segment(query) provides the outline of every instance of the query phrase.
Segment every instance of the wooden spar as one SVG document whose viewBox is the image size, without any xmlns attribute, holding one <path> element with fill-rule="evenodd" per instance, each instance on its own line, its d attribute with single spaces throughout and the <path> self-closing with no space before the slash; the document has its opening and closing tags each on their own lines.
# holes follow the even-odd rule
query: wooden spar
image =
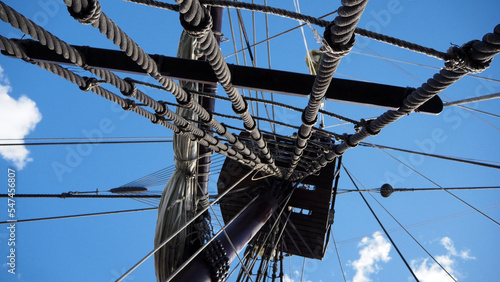
<svg viewBox="0 0 500 282">
<path fill-rule="evenodd" d="M 236 258 L 237 253 L 239 253 L 258 232 L 276 210 L 278 206 L 278 200 L 269 193 L 261 195 L 238 217 L 229 225 L 225 228 L 226 234 L 223 232 L 213 241 L 219 240 L 221 242 L 227 257 L 227 266 Z M 217 281 L 212 279 L 213 276 L 212 269 L 207 261 L 205 252 L 202 252 L 170 281 Z M 227 235 L 231 242 L 231 244 L 226 236 Z"/>
<path fill-rule="evenodd" d="M 310 92 L 316 76 L 276 70 L 234 65 L 229 64 L 232 80 L 234 87 L 306 97 Z M 413 88 L 393 86 L 345 79 L 333 78 L 325 96 L 329 100 L 394 109 L 399 108 L 406 97 L 414 90 Z M 159 66 L 158 71 L 164 76 L 169 78 L 203 83 L 218 83 L 209 62 L 169 57 L 160 55 L 149 55 Z M 92 67 L 136 74 L 145 74 L 144 70 L 126 56 L 122 51 L 118 51 L 82 46 L 71 45 L 84 55 L 87 65 Z M 58 64 L 68 64 L 73 65 L 70 61 L 56 54 L 35 40 L 16 40 L 30 58 L 36 61 L 45 61 Z M 435 96 L 416 110 L 421 113 L 438 114 L 443 110 L 443 104 L 439 96 Z M 9 56 L 6 52 L 2 51 L 2 54 Z"/>
</svg>

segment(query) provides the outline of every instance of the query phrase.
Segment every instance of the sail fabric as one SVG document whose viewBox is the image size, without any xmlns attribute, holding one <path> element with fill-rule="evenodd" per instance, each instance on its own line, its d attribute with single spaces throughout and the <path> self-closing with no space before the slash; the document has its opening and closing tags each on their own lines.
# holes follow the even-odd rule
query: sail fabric
<svg viewBox="0 0 500 282">
<path fill-rule="evenodd" d="M 196 189 L 197 185 L 196 166 L 198 155 L 198 142 L 194 141 L 183 135 L 174 135 L 173 146 L 175 166 L 176 168 L 163 190 L 158 210 L 158 215 L 154 243 L 155 247 L 182 227 L 188 221 L 192 218 L 196 210 Z M 166 279 L 173 271 L 179 267 L 183 260 L 185 250 L 186 240 L 190 232 L 190 228 L 184 228 L 172 241 L 155 253 L 155 268 L 157 280 L 162 281 Z M 192 38 L 183 31 L 180 38 L 177 56 L 182 58 L 197 59 L 196 50 L 196 40 Z M 188 120 L 196 120 L 197 116 L 190 110 L 178 107 L 176 113 Z M 195 83 L 184 82 L 180 81 L 180 85 L 192 90 L 198 90 L 198 85 Z"/>
</svg>

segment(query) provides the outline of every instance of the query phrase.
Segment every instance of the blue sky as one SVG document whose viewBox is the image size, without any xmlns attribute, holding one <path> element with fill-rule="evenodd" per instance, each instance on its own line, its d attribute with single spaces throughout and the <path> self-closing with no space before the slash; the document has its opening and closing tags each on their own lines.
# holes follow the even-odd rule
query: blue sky
<svg viewBox="0 0 500 282">
<path fill-rule="evenodd" d="M 0 230 L 0 281 L 113 281 L 152 249 L 156 217 L 156 211 L 16 224 L 16 276 L 7 273 L 8 232 L 4 224 Z M 0 88 L 2 97 L 0 128 L 1 138 L 58 138 L 119 137 L 171 137 L 172 132 L 120 108 L 90 92 L 82 92 L 74 85 L 50 73 L 18 60 L 0 56 Z M 21 161 L 1 160 L 0 182 L 7 183 L 7 168 L 16 168 L 17 193 L 59 193 L 71 191 L 108 190 L 173 164 L 171 143 L 152 144 L 57 146 L 30 146 L 23 169 Z M 449 267 L 460 281 L 495 281 L 500 247 L 498 243 L 499 227 L 444 192 L 394 193 L 388 200 L 373 194 L 412 234 L 432 254 Z M 453 44 L 462 44 L 473 39 L 479 39 L 498 24 L 499 1 L 437 1 L 383 0 L 369 3 L 358 26 L 445 51 Z M 500 125 L 497 119 L 456 108 L 446 108 L 439 116 L 413 114 L 403 118 L 367 141 L 379 144 L 446 155 L 492 161 L 500 160 L 498 142 Z M 399 188 L 435 187 L 432 183 L 392 158 L 390 154 L 443 187 L 490 186 L 498 185 L 498 170 L 367 148 L 359 147 L 346 152 L 343 159 L 345 165 L 365 188 L 378 188 L 385 182 Z M 411 281 L 411 276 L 393 248 L 388 246 L 380 229 L 358 194 L 338 195 L 333 230 L 348 281 Z M 437 67 L 444 65 L 441 61 L 357 36 L 355 52 L 342 60 L 335 76 L 393 85 L 417 87 L 435 73 L 435 69 L 389 61 L 363 55 L 367 53 Z M 177 14 L 119 1 L 101 1 L 103 11 L 149 53 L 175 56 L 181 30 Z M 69 44 L 118 49 L 94 28 L 79 24 L 69 16 L 61 1 L 43 0 L 30 5 L 17 1 L 4 1 Z M 149 207 L 133 200 L 16 199 L 16 218 L 22 219 Z M 369 194 L 365 195 L 405 256 L 427 281 L 440 281 L 429 258 L 385 212 Z M 306 73 L 305 49 L 300 29 L 271 41 L 271 62 L 274 69 Z M 500 92 L 500 82 L 466 77 L 442 93 L 441 98 L 447 101 Z M 343 281 L 332 241 L 324 261 L 306 260 L 303 281 Z M 454 193 L 499 222 L 499 191 L 459 191 Z M 327 101 L 325 109 L 357 119 L 380 115 L 384 110 Z M 302 1 L 301 13 L 320 16 L 336 9 L 341 1 Z M 124 281 L 155 281 L 153 263 L 151 258 Z M 285 261 L 285 271 L 290 281 L 300 281 L 303 262 L 302 258 L 294 257 Z M 270 16 L 269 34 L 273 35 L 297 25 L 296 21 Z M 276 119 L 283 122 L 300 125 L 300 114 L 276 108 Z M 227 14 L 225 10 L 223 32 L 230 41 L 222 43 L 223 55 L 234 52 Z M 480 110 L 498 114 L 499 105 L 495 100 L 469 105 Z M 0 23 L 0 34 L 9 38 L 22 38 L 21 32 L 4 23 Z M 275 100 L 303 107 L 307 99 L 275 94 Z M 264 15 L 257 13 L 256 18 L 256 42 L 265 38 Z M 490 68 L 479 75 L 499 80 L 500 64 L 496 58 Z M 268 67 L 266 44 L 257 47 L 257 66 Z M 304 31 L 309 49 L 320 48 L 309 26 Z M 145 92 L 156 99 L 174 101 L 172 95 L 143 88 Z M 293 1 L 270 1 L 269 5 L 294 10 Z M 251 13 L 243 12 L 246 27 L 253 42 Z M 0 219 L 7 218 L 7 199 L 0 200 Z M 354 188 L 344 173 L 340 181 L 340 188 Z M 351 132 L 352 126 L 331 128 L 335 133 Z M 229 108 L 227 103 L 218 103 L 215 110 L 226 113 Z M 326 117 L 325 126 L 337 125 L 338 121 Z M 279 128 L 279 134 L 293 134 L 288 128 Z M 229 124 L 241 126 L 241 122 L 221 119 Z M 233 23 L 236 29 L 236 13 L 232 10 Z M 230 63 L 237 63 L 234 56 L 226 59 Z M 3 183 L 1 193 L 7 193 L 7 186 Z M 241 48 L 238 32 L 235 43 Z M 265 109 L 259 108 L 260 115 L 265 117 Z M 81 76 L 86 73 L 72 66 Z M 322 35 L 322 28 L 312 26 Z M 153 79 L 134 77 L 149 82 Z M 104 86 L 117 94 L 116 89 Z M 216 179 L 214 174 L 211 189 Z"/>
</svg>

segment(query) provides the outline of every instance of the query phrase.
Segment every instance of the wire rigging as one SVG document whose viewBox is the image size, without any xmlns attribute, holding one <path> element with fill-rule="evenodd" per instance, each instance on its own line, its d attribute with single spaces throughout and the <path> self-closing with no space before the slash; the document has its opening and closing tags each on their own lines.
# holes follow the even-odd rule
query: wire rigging
<svg viewBox="0 0 500 282">
<path fill-rule="evenodd" d="M 395 160 L 403 165 L 416 173 L 439 188 L 466 205 L 484 217 L 491 221 L 497 225 L 500 225 L 500 223 L 495 220 L 481 211 L 453 193 L 444 188 L 440 185 L 426 176 L 421 173 L 402 161 L 383 150 L 381 151 L 383 152 Z"/>
<path fill-rule="evenodd" d="M 342 166 L 346 172 L 351 181 L 358 191 L 364 202 L 369 209 L 388 238 L 389 239 L 401 258 L 408 269 L 409 270 L 416 281 L 419 281 L 415 274 L 395 243 L 375 213 L 363 195 L 349 172 L 346 167 L 342 164 Z"/>
<path fill-rule="evenodd" d="M 26 222 L 43 221 L 61 219 L 75 218 L 82 217 L 96 216 L 100 215 L 117 214 L 144 211 L 156 210 L 157 208 L 158 207 L 153 207 L 154 208 L 132 209 L 127 210 L 111 211 L 107 212 L 91 213 L 72 215 L 63 216 L 47 217 L 41 218 L 25 219 L 21 219 L 13 221 L 8 220 L 6 221 L 0 221 L 0 224 L 6 224 L 19 223 Z"/>
<path fill-rule="evenodd" d="M 19 143 L 0 143 L 0 146 L 43 146 L 66 145 L 91 145 L 112 144 L 114 145 L 119 144 L 134 144 L 157 143 L 172 143 L 172 140 L 148 140 L 126 141 L 102 141 L 99 140 L 95 141 L 91 141 L 69 142 L 41 142 Z"/>
<path fill-rule="evenodd" d="M 490 163 L 486 163 L 489 161 L 480 161 L 454 157 L 447 156 L 435 154 L 421 152 L 410 150 L 399 148 L 389 146 L 372 144 L 372 143 L 363 142 L 358 145 L 366 147 L 377 148 L 381 150 L 391 150 L 409 153 L 413 154 L 426 156 L 436 158 L 453 161 L 457 162 L 466 163 L 474 165 L 486 167 L 500 169 L 500 165 L 495 165 Z"/>
<path fill-rule="evenodd" d="M 336 253 L 339 264 L 343 277 L 343 278 L 345 282 L 347 281 L 345 276 L 345 272 L 344 272 L 340 256 L 338 250 L 336 241 L 334 236 L 333 231 L 334 230 L 330 229 L 331 234 L 333 243 L 334 243 L 334 246 Z"/>
<path fill-rule="evenodd" d="M 414 242 L 418 244 L 422 250 L 426 252 L 427 254 L 451 279 L 456 282 L 457 281 L 438 261 L 428 252 L 426 248 L 422 246 L 418 240 L 401 224 L 392 214 L 392 213 L 387 210 L 382 203 L 375 198 L 369 190 L 367 190 L 361 182 L 353 175 L 352 176 L 351 181 L 353 177 L 363 188 L 384 210 L 400 227 L 403 230 L 414 240 Z M 357 189 L 359 193 L 361 190 Z M 357 185 L 356 188 L 358 188 Z"/>
</svg>

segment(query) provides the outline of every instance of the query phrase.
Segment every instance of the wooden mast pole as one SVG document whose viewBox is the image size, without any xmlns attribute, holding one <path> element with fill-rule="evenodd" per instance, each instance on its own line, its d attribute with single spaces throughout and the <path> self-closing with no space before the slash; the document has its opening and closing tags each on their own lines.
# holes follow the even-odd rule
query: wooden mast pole
<svg viewBox="0 0 500 282">
<path fill-rule="evenodd" d="M 278 200 L 273 196 L 268 193 L 259 196 L 252 204 L 225 229 L 208 247 L 181 270 L 171 281 L 191 281 L 195 282 L 204 281 L 220 281 L 224 278 L 231 263 L 236 257 L 237 253 L 241 251 L 269 219 L 276 210 L 278 206 Z"/>
<path fill-rule="evenodd" d="M 197 189 L 197 197 L 201 198 L 208 194 L 208 189 L 210 169 L 211 157 L 210 155 L 211 151 L 208 147 L 201 145 L 199 147 L 199 156 L 205 156 L 197 160 L 198 161 L 197 165 L 198 181 L 200 189 Z M 213 20 L 213 25 L 212 30 L 215 36 L 217 42 L 220 46 L 222 21 L 222 17 L 223 7 L 209 7 L 210 14 Z M 215 104 L 215 99 L 207 97 L 200 97 L 200 103 L 208 112 L 213 113 Z M 212 94 L 216 93 L 217 84 L 203 84 L 201 88 L 203 92 Z M 201 125 L 200 128 L 205 131 L 209 130 L 211 126 L 205 125 Z M 205 58 L 201 58 L 202 60 Z"/>
</svg>

